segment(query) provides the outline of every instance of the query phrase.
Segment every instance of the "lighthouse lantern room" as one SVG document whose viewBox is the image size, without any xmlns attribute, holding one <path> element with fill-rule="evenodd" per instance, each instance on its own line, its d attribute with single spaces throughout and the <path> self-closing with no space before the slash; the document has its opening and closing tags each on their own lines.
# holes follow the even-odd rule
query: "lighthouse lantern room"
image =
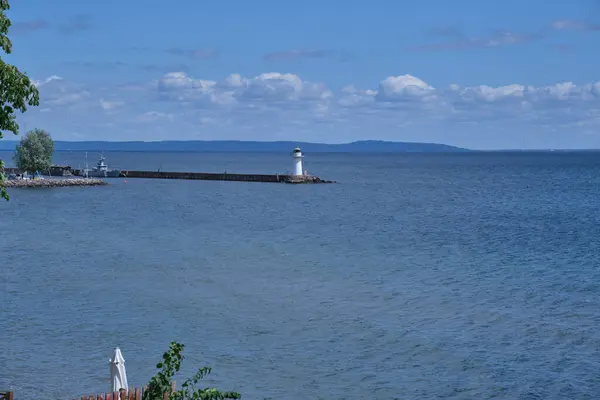
<svg viewBox="0 0 600 400">
<path fill-rule="evenodd" d="M 303 168 L 303 159 L 304 157 L 300 148 L 296 147 L 292 152 L 292 156 L 294 160 L 294 175 L 299 176 L 300 176 L 304 175 Z"/>
</svg>

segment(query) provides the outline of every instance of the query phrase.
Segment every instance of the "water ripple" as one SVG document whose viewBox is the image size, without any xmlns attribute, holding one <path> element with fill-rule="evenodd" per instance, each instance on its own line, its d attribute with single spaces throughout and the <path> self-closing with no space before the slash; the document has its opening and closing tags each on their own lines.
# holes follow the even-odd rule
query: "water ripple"
<svg viewBox="0 0 600 400">
<path fill-rule="evenodd" d="M 595 153 L 558 154 L 368 155 L 311 155 L 311 170 L 343 184 L 328 186 L 259 185 L 250 183 L 131 180 L 100 188 L 11 191 L 12 202 L 0 204 L 1 303 L 4 339 L 0 343 L 0 387 L 14 388 L 19 399 L 66 398 L 107 389 L 109 351 L 117 344 L 123 348 L 131 384 L 143 384 L 152 375 L 155 363 L 172 339 L 186 343 L 185 375 L 201 365 L 214 366 L 214 376 L 207 383 L 240 390 L 246 399 L 368 399 L 444 398 L 451 399 L 593 399 L 600 390 L 596 374 L 600 366 L 600 262 L 600 214 L 596 203 L 600 193 L 600 160 Z M 257 171 L 278 171 L 288 160 L 277 155 L 172 154 L 107 153 L 111 164 L 124 167 L 232 171 L 249 165 Z M 72 159 L 75 166 L 83 154 L 59 154 L 59 160 Z"/>
</svg>

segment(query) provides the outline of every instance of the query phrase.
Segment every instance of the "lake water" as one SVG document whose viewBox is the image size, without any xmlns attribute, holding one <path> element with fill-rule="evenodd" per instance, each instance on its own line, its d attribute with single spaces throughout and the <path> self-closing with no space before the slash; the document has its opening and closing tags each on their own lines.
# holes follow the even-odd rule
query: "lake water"
<svg viewBox="0 0 600 400">
<path fill-rule="evenodd" d="M 472 154 L 407 154 L 385 155 L 308 154 L 306 168 L 322 178 L 337 180 L 339 184 L 300 186 L 256 183 L 115 179 L 106 188 L 10 189 L 11 202 L 0 202 L 0 388 L 14 389 L 18 400 L 46 398 L 67 399 L 108 389 L 109 357 L 114 346 L 122 347 L 131 386 L 147 383 L 162 353 L 174 339 L 186 345 L 181 381 L 201 365 L 213 366 L 213 374 L 206 384 L 239 391 L 245 399 L 594 399 L 600 392 L 600 153 L 476 153 Z M 106 153 L 107 163 L 115 168 L 280 173 L 293 168 L 288 154 Z M 55 162 L 84 165 L 84 153 L 57 153 Z"/>
</svg>

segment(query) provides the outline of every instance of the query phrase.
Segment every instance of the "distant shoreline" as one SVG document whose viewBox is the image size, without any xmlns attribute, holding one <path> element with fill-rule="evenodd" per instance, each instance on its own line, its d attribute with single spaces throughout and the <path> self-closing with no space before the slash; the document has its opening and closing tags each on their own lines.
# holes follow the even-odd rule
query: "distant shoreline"
<svg viewBox="0 0 600 400">
<path fill-rule="evenodd" d="M 472 150 L 443 144 L 431 143 L 398 142 L 378 141 L 358 141 L 349 143 L 335 144 L 283 141 L 271 142 L 249 141 L 228 141 L 159 141 L 153 142 L 135 141 L 121 142 L 99 141 L 55 141 L 55 151 L 110 151 L 133 152 L 242 152 L 287 153 L 297 146 L 301 147 L 305 153 L 400 153 L 411 152 L 415 153 L 468 152 Z M 0 140 L 0 151 L 13 151 L 18 143 L 18 140 Z"/>
<path fill-rule="evenodd" d="M 380 154 L 411 153 L 415 154 L 430 153 L 443 153 L 447 154 L 466 153 L 551 153 L 585 152 L 589 153 L 600 152 L 600 149 L 476 149 L 469 149 L 444 144 L 430 143 L 379 141 L 360 141 L 348 143 L 334 144 L 284 141 L 274 142 L 246 141 L 229 141 L 158 141 L 154 142 L 134 141 L 117 142 L 107 141 L 55 141 L 55 151 L 64 152 L 98 152 L 147 153 L 151 152 L 162 153 L 273 153 L 286 154 L 296 146 L 300 146 L 305 153 L 340 154 Z M 0 151 L 14 151 L 19 141 L 3 139 L 0 143 Z"/>
</svg>

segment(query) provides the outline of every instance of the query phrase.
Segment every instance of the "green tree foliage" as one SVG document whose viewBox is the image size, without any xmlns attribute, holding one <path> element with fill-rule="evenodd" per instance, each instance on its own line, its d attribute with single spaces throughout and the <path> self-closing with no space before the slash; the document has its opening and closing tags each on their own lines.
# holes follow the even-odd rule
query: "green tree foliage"
<svg viewBox="0 0 600 400">
<path fill-rule="evenodd" d="M 182 352 L 185 345 L 176 342 L 172 342 L 168 351 L 163 354 L 163 361 L 157 364 L 159 371 L 150 381 L 148 385 L 148 389 L 144 391 L 143 400 L 163 400 L 164 393 L 170 393 L 173 376 L 179 371 L 183 358 Z M 206 388 L 204 389 L 196 388 L 197 383 L 211 372 L 211 368 L 205 367 L 200 369 L 193 377 L 187 380 L 181 385 L 180 389 L 170 394 L 169 400 L 212 400 L 241 399 L 241 394 L 234 392 L 222 392 L 214 388 Z"/>
<path fill-rule="evenodd" d="M 39 171 L 48 171 L 52 165 L 51 161 L 54 150 L 54 143 L 51 137 L 46 131 L 39 129 L 34 129 L 25 135 L 17 146 L 13 159 L 18 168 L 31 173 Z"/>
<path fill-rule="evenodd" d="M 25 112 L 28 106 L 39 106 L 39 94 L 37 88 L 24 73 L 18 70 L 15 66 L 8 64 L 0 57 L 0 140 L 3 136 L 3 131 L 9 131 L 16 135 L 18 134 L 19 126 L 16 121 L 16 111 Z M 0 49 L 6 54 L 10 54 L 12 49 L 12 44 L 7 35 L 11 24 L 10 20 L 6 15 L 6 11 L 10 10 L 9 0 L 0 0 Z M 5 177 L 4 172 L 4 165 L 2 160 L 0 160 L 0 197 L 4 198 L 8 201 L 8 196 L 3 185 Z"/>
</svg>

